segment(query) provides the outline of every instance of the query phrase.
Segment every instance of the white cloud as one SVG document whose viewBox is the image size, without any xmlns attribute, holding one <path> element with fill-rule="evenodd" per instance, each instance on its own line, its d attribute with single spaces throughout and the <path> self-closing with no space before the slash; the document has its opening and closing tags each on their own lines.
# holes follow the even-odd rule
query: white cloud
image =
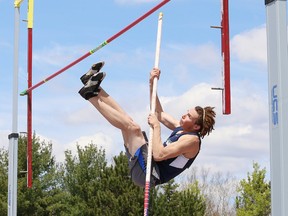
<svg viewBox="0 0 288 216">
<path fill-rule="evenodd" d="M 231 48 L 231 54 L 236 56 L 240 61 L 245 62 L 253 62 L 266 63 L 267 61 L 267 45 L 266 32 L 266 28 L 265 26 L 261 26 L 245 32 L 243 32 L 233 37 L 230 44 Z"/>
<path fill-rule="evenodd" d="M 79 145 L 82 149 L 85 145 L 86 146 L 89 144 L 94 144 L 98 146 L 100 148 L 105 149 L 105 153 L 108 159 L 108 163 L 111 160 L 112 156 L 115 156 L 115 151 L 118 148 L 117 154 L 120 150 L 121 146 L 115 146 L 115 140 L 113 140 L 113 136 L 110 135 L 112 134 L 101 132 L 87 136 L 83 136 L 64 145 L 57 144 L 57 143 L 53 145 L 53 152 L 56 157 L 58 162 L 63 162 L 65 158 L 65 156 L 64 151 L 69 150 L 71 150 L 72 154 L 76 156 L 77 150 L 77 145 Z"/>
</svg>

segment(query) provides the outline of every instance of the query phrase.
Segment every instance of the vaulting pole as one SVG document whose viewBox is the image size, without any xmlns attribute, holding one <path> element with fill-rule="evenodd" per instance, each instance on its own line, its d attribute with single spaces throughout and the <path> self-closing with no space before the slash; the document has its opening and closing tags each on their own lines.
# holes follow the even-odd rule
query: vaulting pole
<svg viewBox="0 0 288 216">
<path fill-rule="evenodd" d="M 29 91 L 27 95 L 27 187 L 30 188 L 32 187 L 32 178 L 33 174 L 32 169 L 32 91 Z M 33 35 L 33 25 L 34 5 L 34 0 L 29 0 L 28 3 L 28 55 L 27 62 L 28 82 L 28 87 L 29 89 L 32 85 L 32 47 L 33 41 L 32 43 Z"/>
<path fill-rule="evenodd" d="M 14 2 L 15 13 L 14 20 L 14 62 L 13 71 L 14 69 L 13 78 L 13 105 L 12 128 L 12 133 L 8 136 L 9 140 L 9 151 L 8 172 L 8 216 L 17 216 L 17 185 L 18 163 L 18 136 L 19 138 L 18 129 L 18 83 L 19 61 L 19 31 L 20 9 L 20 5 L 23 0 L 19 0 Z"/>
<path fill-rule="evenodd" d="M 154 132 L 152 127 L 150 127 L 149 137 L 148 154 L 147 158 L 146 177 L 144 199 L 144 216 L 148 215 L 149 206 L 150 188 L 151 171 L 152 155 L 152 148 L 153 132 Z M 154 68 L 159 68 L 160 47 L 161 45 L 162 25 L 162 21 L 163 15 L 161 12 L 159 15 L 158 21 L 157 40 L 156 44 L 155 61 Z M 156 107 L 157 87 L 157 78 L 155 77 L 153 81 L 153 87 L 152 92 L 150 109 L 150 113 L 154 114 L 155 112 Z"/>
<path fill-rule="evenodd" d="M 45 79 L 25 90 L 19 95 L 23 96 L 26 95 L 33 90 L 41 85 L 45 83 L 51 79 L 57 76 L 71 67 L 80 62 L 84 59 L 91 55 L 117 38 L 124 33 L 143 20 L 157 10 L 170 1 L 171 0 L 164 0 L 161 2 L 153 8 L 143 15 L 130 24 L 120 31 L 105 41 L 97 47 L 96 48 L 91 50 L 82 56 L 65 67 L 56 72 Z"/>
</svg>

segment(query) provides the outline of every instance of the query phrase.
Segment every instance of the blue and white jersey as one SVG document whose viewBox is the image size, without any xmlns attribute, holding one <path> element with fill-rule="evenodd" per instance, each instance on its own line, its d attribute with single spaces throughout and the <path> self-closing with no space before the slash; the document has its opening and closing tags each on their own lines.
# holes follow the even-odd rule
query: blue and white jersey
<svg viewBox="0 0 288 216">
<path fill-rule="evenodd" d="M 184 155 L 180 155 L 176 157 L 172 158 L 162 161 L 157 161 L 156 164 L 158 165 L 160 173 L 160 179 L 161 183 L 165 183 L 172 179 L 181 173 L 186 169 L 189 168 L 194 161 L 197 156 L 199 152 L 199 150 L 195 157 L 190 159 L 185 157 Z M 178 127 L 174 129 L 174 130 L 165 142 L 163 143 L 164 147 L 168 146 L 169 144 L 174 142 L 178 140 L 182 135 L 189 134 L 198 136 L 199 140 L 199 149 L 200 151 L 201 141 L 199 134 L 196 132 L 187 132 L 177 133 L 182 130 L 184 130 L 180 127 Z"/>
</svg>

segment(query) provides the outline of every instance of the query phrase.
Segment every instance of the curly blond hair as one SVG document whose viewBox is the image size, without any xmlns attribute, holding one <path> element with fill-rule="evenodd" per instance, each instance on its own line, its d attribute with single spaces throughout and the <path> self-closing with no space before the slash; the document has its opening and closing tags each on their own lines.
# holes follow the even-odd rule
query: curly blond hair
<svg viewBox="0 0 288 216">
<path fill-rule="evenodd" d="M 214 110 L 213 111 L 214 107 L 210 107 L 210 106 L 203 108 L 199 106 L 196 106 L 195 109 L 199 116 L 196 122 L 196 124 L 200 126 L 199 132 L 201 137 L 204 138 L 204 136 L 209 135 L 214 129 L 215 120 L 216 114 Z"/>
</svg>

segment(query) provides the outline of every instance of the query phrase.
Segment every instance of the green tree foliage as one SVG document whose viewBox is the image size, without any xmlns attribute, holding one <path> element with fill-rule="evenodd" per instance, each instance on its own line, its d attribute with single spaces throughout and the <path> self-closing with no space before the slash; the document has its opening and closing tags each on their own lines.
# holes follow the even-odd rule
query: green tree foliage
<svg viewBox="0 0 288 216">
<path fill-rule="evenodd" d="M 259 165 L 257 163 L 253 163 L 254 172 L 250 173 L 252 174 L 248 173 L 247 180 L 245 179 L 241 180 L 240 185 L 237 191 L 241 194 L 236 197 L 236 206 L 237 216 L 267 216 L 271 214 L 271 210 L 270 183 L 266 182 L 265 179 L 266 170 L 264 169 L 261 170 Z"/>
<path fill-rule="evenodd" d="M 150 215 L 167 215 L 165 216 L 175 215 L 174 213 L 177 208 L 179 203 L 178 200 L 178 194 L 179 194 L 177 190 L 179 184 L 175 184 L 174 180 L 172 180 L 167 183 L 157 187 L 155 193 L 151 193 L 155 196 L 150 195 L 151 199 L 150 197 L 151 202 L 152 202 L 150 210 Z"/>
<path fill-rule="evenodd" d="M 65 161 L 62 170 L 63 179 L 62 186 L 63 191 L 66 191 L 69 195 L 67 200 L 67 204 L 69 207 L 67 215 L 93 215 L 93 212 L 97 214 L 97 207 L 102 204 L 98 202 L 102 199 L 103 195 L 103 191 L 101 187 L 103 179 L 103 170 L 106 169 L 107 164 L 105 160 L 105 152 L 96 148 L 92 144 L 82 149 L 77 145 L 77 157 L 72 155 L 72 152 L 68 150 L 65 153 Z"/>
<path fill-rule="evenodd" d="M 107 173 L 108 173 L 109 177 L 109 181 L 107 182 L 107 186 L 112 193 L 113 193 L 116 200 L 116 204 L 117 204 L 115 209 L 119 209 L 114 215 L 141 215 L 143 211 L 143 207 L 144 189 L 141 188 L 135 185 L 131 180 L 128 167 L 128 160 L 125 154 L 121 152 L 119 156 L 114 157 L 114 166 L 110 167 Z"/>
<path fill-rule="evenodd" d="M 108 167 L 105 158 L 105 151 L 92 144 L 82 148 L 77 145 L 77 156 L 73 156 L 71 151 L 66 151 L 66 158 L 64 168 L 64 177 L 63 188 L 71 195 L 68 204 L 70 207 L 69 215 L 105 215 L 109 216 L 128 215 L 143 215 L 144 189 L 134 185 L 130 177 L 128 167 L 128 159 L 121 151 L 120 155 L 113 158 L 113 164 Z M 171 181 L 170 182 L 156 188 L 151 188 L 150 193 L 150 202 L 149 215 L 178 215 L 180 210 L 182 215 L 202 215 L 205 208 L 203 197 L 200 196 L 200 192 L 196 185 L 192 186 L 184 192 L 177 191 L 178 185 Z"/>
<path fill-rule="evenodd" d="M 44 141 L 41 142 L 34 134 L 33 137 L 32 142 L 33 150 L 32 156 L 33 162 L 32 161 L 33 173 L 33 184 L 32 188 L 27 188 L 27 174 L 22 172 L 27 170 L 27 156 L 26 152 L 27 146 L 27 140 L 25 136 L 20 136 L 18 142 L 18 184 L 17 211 L 18 215 L 48 215 L 56 212 L 52 208 L 58 200 L 53 198 L 61 195 L 61 190 L 59 190 L 57 168 L 56 164 L 55 159 L 52 155 L 52 143 L 47 143 Z"/>
<path fill-rule="evenodd" d="M 184 216 L 201 216 L 205 215 L 206 205 L 205 199 L 203 195 L 202 195 L 198 185 L 198 184 L 197 180 L 196 182 L 190 185 L 184 190 L 179 194 L 180 198 L 180 202 L 181 208 L 179 208 L 178 213 L 179 215 Z"/>
<path fill-rule="evenodd" d="M 163 185 L 157 187 L 155 192 L 153 197 L 152 195 L 152 201 L 153 205 L 148 213 L 151 215 L 163 216 L 161 215 L 170 216 L 180 215 L 183 216 L 204 216 L 206 206 L 204 197 L 202 196 L 197 183 L 191 184 L 182 190 L 179 190 L 179 185 L 174 182 L 176 181 L 172 180 L 167 183 Z"/>
<path fill-rule="evenodd" d="M 92 144 L 91 144 L 83 148 L 77 147 L 77 157 L 73 157 L 70 151 L 66 151 L 65 169 L 63 187 L 71 196 L 69 199 L 69 204 L 71 207 L 70 215 L 133 215 L 139 215 L 142 208 L 143 190 L 135 186 L 130 179 L 128 169 L 128 164 L 126 156 L 122 153 L 117 157 L 114 157 L 114 165 L 108 167 L 105 157 L 105 151 Z M 133 204 L 131 203 L 133 199 Z"/>
<path fill-rule="evenodd" d="M 33 161 L 33 188 L 27 188 L 27 173 L 25 172 L 27 169 L 27 157 L 26 153 L 27 145 L 27 141 L 26 136 L 20 136 L 18 140 L 18 167 L 17 202 L 17 215 L 46 215 L 53 214 L 53 205 L 58 202 L 55 197 L 60 197 L 61 191 L 59 190 L 58 183 L 57 166 L 54 157 L 52 157 L 52 144 L 50 143 L 41 142 L 33 135 L 32 143 L 33 147 L 33 151 L 32 155 Z M 3 215 L 7 214 L 7 204 L 8 166 L 7 151 L 1 149 L 0 154 L 0 168 L 1 172 L 0 181 L 0 188 L 1 192 L 0 199 L 0 211 Z"/>
<path fill-rule="evenodd" d="M 18 142 L 18 188 L 17 211 L 18 215 L 42 215 L 46 216 L 51 215 L 71 216 L 76 215 L 95 216 L 99 215 L 104 216 L 116 216 L 123 215 L 127 216 L 142 215 L 144 210 L 143 208 L 144 200 L 144 189 L 134 185 L 130 177 L 128 167 L 128 160 L 125 154 L 121 152 L 119 155 L 114 157 L 111 165 L 108 165 L 105 156 L 105 151 L 93 144 L 89 144 L 84 147 L 77 146 L 77 151 L 75 156 L 69 149 L 65 153 L 65 162 L 57 164 L 52 153 L 52 143 L 42 142 L 34 135 L 33 138 L 33 184 L 32 188 L 27 188 L 27 173 L 20 171 L 26 171 L 27 161 L 26 153 L 27 145 L 27 141 L 25 136 L 20 136 Z M 150 189 L 150 201 L 149 214 L 157 216 L 181 215 L 189 215 L 202 216 L 205 209 L 205 204 L 201 195 L 197 184 L 191 184 L 183 190 L 179 190 L 179 186 L 173 180 L 165 184 Z M 5 149 L 0 149 L 0 169 L 1 173 L 0 180 L 0 213 L 7 216 L 8 153 Z"/>
</svg>

